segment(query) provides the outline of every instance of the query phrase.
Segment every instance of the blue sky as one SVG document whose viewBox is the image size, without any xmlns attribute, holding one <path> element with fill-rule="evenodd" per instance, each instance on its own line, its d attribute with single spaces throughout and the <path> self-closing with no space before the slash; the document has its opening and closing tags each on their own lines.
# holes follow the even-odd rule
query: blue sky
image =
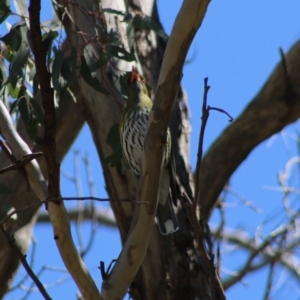
<svg viewBox="0 0 300 300">
<path fill-rule="evenodd" d="M 207 104 L 227 110 L 235 119 L 261 88 L 280 59 L 279 47 L 286 51 L 300 38 L 300 2 L 295 0 L 284 1 L 280 0 L 240 1 L 234 0 L 222 1 L 211 2 L 205 19 L 192 45 L 188 57 L 192 59 L 184 68 L 183 86 L 188 95 L 192 126 L 191 147 L 191 166 L 195 169 L 200 120 L 204 77 L 208 77 L 210 88 Z M 257 226 L 272 213 L 281 208 L 282 194 L 266 188 L 268 186 L 278 186 L 277 175 L 279 171 L 284 169 L 286 163 L 292 156 L 297 155 L 296 132 L 299 127 L 299 122 L 290 126 L 257 147 L 241 165 L 230 180 L 231 188 L 261 209 L 261 214 L 256 213 L 232 196 L 227 197 L 226 220 L 230 228 L 239 227 L 252 234 L 257 231 Z M 101 259 L 108 265 L 112 259 L 117 258 L 120 248 L 120 239 L 117 231 L 99 225 L 93 249 L 86 257 L 86 263 L 100 288 L 101 280 L 98 268 Z M 50 226 L 38 225 L 33 232 L 37 241 L 34 269 L 37 273 L 45 263 L 49 266 L 64 268 L 55 246 Z M 266 281 L 267 269 L 246 277 L 243 281 L 227 291 L 227 298 L 235 300 L 262 299 Z M 85 126 L 72 149 L 78 149 L 82 154 L 88 153 L 92 162 L 97 197 L 106 197 L 101 167 L 88 128 Z M 49 289 L 50 295 L 55 299 L 60 299 L 64 296 L 70 299 L 77 289 L 70 278 L 66 273 L 58 273 L 47 270 L 41 277 L 44 283 L 51 284 L 61 278 L 67 278 L 63 283 Z M 300 297 L 296 292 L 297 288 L 287 275 L 279 270 L 275 277 L 275 286 L 272 292 L 272 299 L 280 299 L 284 296 L 292 300 Z M 208 149 L 210 145 L 228 125 L 228 117 L 213 111 L 210 116 L 205 134 L 204 149 Z M 159 13 L 166 32 L 170 33 L 175 17 L 181 5 L 181 1 L 173 0 L 158 0 Z M 224 258 L 224 269 L 233 271 L 241 265 L 245 255 L 239 251 Z M 62 196 L 76 196 L 76 188 L 62 176 Z M 61 167 L 68 172 L 73 173 L 74 152 L 70 150 Z M 262 231 L 265 235 L 280 224 L 280 218 L 262 227 Z M 25 292 L 16 291 L 7 295 L 6 299 L 20 299 Z M 90 225 L 87 223 L 83 225 L 84 238 L 88 239 Z M 83 195 L 88 196 L 89 191 L 83 174 Z M 210 225 L 215 226 L 218 221 L 218 214 L 214 213 Z M 33 293 L 28 299 L 41 299 L 39 293 Z M 21 267 L 16 282 L 26 273 Z M 286 289 L 281 286 L 282 280 L 287 284 Z M 84 173 L 83 164 L 80 171 Z"/>
</svg>

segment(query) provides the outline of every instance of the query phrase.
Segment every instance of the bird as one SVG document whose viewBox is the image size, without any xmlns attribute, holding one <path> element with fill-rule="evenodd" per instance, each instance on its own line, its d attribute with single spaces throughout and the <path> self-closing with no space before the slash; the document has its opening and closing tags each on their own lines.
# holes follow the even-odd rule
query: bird
<svg viewBox="0 0 300 300">
<path fill-rule="evenodd" d="M 122 112 L 121 119 L 119 126 L 120 138 L 123 155 L 137 179 L 140 177 L 145 135 L 150 112 L 153 104 L 148 92 L 145 81 L 142 76 L 138 74 L 137 70 L 133 66 L 131 74 L 127 81 L 128 87 L 128 95 L 125 108 Z M 176 206 L 177 198 L 175 180 L 175 169 L 171 151 L 171 135 L 168 127 L 166 138 L 166 143 L 163 155 L 163 167 L 159 184 L 159 199 L 156 214 L 156 218 L 161 235 L 167 235 L 176 232 L 179 228 L 179 223 L 173 207 L 173 201 Z"/>
</svg>

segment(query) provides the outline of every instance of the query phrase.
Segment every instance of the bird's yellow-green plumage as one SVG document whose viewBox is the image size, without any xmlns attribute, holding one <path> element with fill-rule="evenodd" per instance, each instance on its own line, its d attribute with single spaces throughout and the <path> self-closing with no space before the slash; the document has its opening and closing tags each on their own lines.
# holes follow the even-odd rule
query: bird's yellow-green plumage
<svg viewBox="0 0 300 300">
<path fill-rule="evenodd" d="M 120 130 L 120 138 L 124 156 L 127 162 L 138 179 L 140 174 L 142 157 L 144 142 L 149 115 L 152 107 L 152 102 L 148 94 L 146 85 L 142 77 L 141 77 L 134 68 L 128 81 L 128 85 L 129 93 L 125 108 L 122 113 L 119 130 Z M 167 136 L 167 140 L 163 157 L 163 167 L 159 189 L 159 201 L 156 215 L 159 227 L 162 234 L 169 234 L 174 232 L 179 228 L 177 218 L 173 208 L 170 190 L 170 185 L 173 186 L 172 181 L 174 180 L 170 164 L 171 150 L 171 137 L 168 129 Z M 175 190 L 172 194 L 173 198 L 175 197 Z M 173 202 L 177 202 L 175 198 Z"/>
</svg>

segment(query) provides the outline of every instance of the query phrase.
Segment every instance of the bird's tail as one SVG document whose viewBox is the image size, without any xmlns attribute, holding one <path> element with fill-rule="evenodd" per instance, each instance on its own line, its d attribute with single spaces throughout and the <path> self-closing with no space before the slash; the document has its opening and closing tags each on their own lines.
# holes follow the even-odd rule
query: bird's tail
<svg viewBox="0 0 300 300">
<path fill-rule="evenodd" d="M 161 234 L 166 235 L 171 234 L 175 232 L 179 229 L 179 223 L 172 204 L 172 200 L 170 196 L 168 196 L 167 201 L 163 204 L 159 202 L 158 205 L 156 213 L 157 221 Z"/>
</svg>

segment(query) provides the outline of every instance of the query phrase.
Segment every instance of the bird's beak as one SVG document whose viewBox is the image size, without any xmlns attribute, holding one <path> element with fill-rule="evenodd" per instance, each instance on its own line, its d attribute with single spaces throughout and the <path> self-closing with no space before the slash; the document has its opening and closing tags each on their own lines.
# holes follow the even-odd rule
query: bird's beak
<svg viewBox="0 0 300 300">
<path fill-rule="evenodd" d="M 135 81 L 140 81 L 140 77 L 135 68 L 133 67 L 132 66 L 132 71 L 131 75 L 130 80 L 131 83 Z"/>
</svg>

